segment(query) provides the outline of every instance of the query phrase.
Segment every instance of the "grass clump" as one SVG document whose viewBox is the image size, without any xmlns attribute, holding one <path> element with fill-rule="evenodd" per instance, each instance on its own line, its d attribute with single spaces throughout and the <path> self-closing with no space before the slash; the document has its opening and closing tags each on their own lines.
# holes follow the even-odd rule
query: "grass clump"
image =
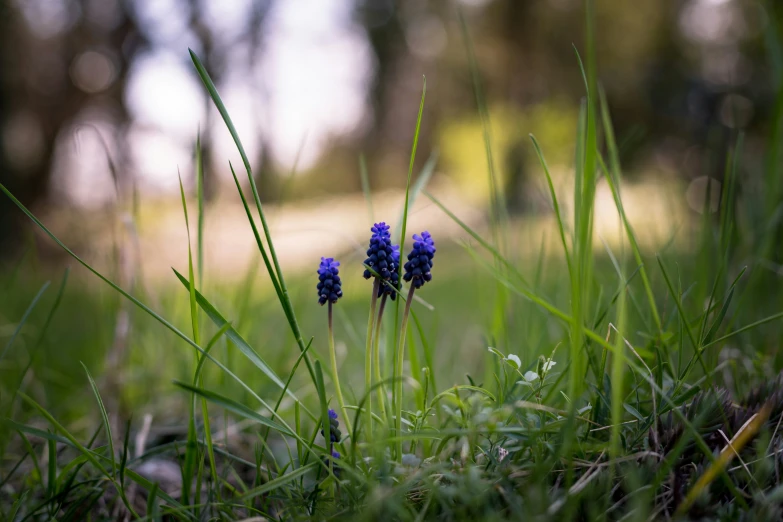
<svg viewBox="0 0 783 522">
<path fill-rule="evenodd" d="M 425 94 L 419 106 L 397 248 L 385 223 L 375 224 L 367 260 L 354 266 L 373 282 L 366 338 L 359 340 L 361 360 L 346 369 L 364 371 L 363 387 L 341 386 L 334 339 L 342 304 L 342 285 L 334 258 L 322 258 L 317 295 L 327 311 L 314 338 L 305 338 L 297 311 L 299 281 L 287 286 L 250 166 L 239 137 L 215 87 L 197 56 L 190 52 L 197 71 L 236 143 L 250 184 L 249 199 L 232 168 L 236 186 L 272 288 L 298 351 L 284 373 L 247 339 L 207 295 L 203 281 L 203 195 L 199 189 L 196 257 L 189 246 L 187 274 L 173 273 L 188 304 L 189 334 L 73 253 L 2 185 L 0 189 L 47 235 L 78 262 L 195 352 L 194 366 L 173 384 L 187 396 L 187 434 L 149 444 L 149 425 L 120 424 L 86 365 L 83 372 L 96 404 L 95 425 L 71 428 L 45 408 L 23 380 L 34 360 L 3 391 L 0 455 L 0 517 L 5 520 L 84 519 L 204 520 L 269 519 L 499 520 L 524 518 L 536 520 L 774 520 L 783 516 L 779 471 L 782 447 L 783 381 L 768 364 L 777 354 L 782 314 L 771 306 L 768 286 L 775 276 L 736 261 L 768 255 L 771 229 L 742 228 L 740 198 L 754 195 L 735 193 L 742 138 L 732 148 L 718 223 L 705 219 L 693 242 L 718 255 L 709 256 L 643 253 L 623 206 L 621 164 L 606 100 L 598 84 L 592 41 L 592 5 L 588 0 L 588 41 L 584 71 L 586 94 L 576 131 L 574 223 L 565 221 L 541 146 L 530 136 L 550 190 L 564 266 L 547 281 L 543 254 L 532 268 L 513 259 L 509 243 L 514 230 L 496 188 L 488 118 L 474 64 L 475 91 L 485 130 L 492 219 L 489 240 L 423 189 L 435 163 L 431 159 L 415 184 L 412 176 Z M 465 233 L 464 249 L 492 289 L 492 316 L 487 324 L 486 379 L 469 370 L 464 379 L 444 389 L 436 388 L 437 362 L 451 354 L 435 353 L 433 337 L 414 293 L 462 252 L 440 246 L 436 265 L 431 234 L 413 235 L 413 246 L 405 250 L 409 203 L 421 192 Z M 593 248 L 594 197 L 599 179 L 608 183 L 627 243 L 600 256 Z M 0 354 L 1 363 L 47 288 L 47 282 L 30 302 Z M 67 272 L 39 335 L 43 339 L 66 288 Z M 329 365 L 312 346 L 327 337 Z M 173 478 L 149 470 L 167 463 L 177 469 Z M 313 280 L 305 280 L 306 299 L 314 303 Z M 184 188 L 181 193 L 187 227 L 189 223 Z M 437 281 L 426 289 L 438 300 Z"/>
</svg>

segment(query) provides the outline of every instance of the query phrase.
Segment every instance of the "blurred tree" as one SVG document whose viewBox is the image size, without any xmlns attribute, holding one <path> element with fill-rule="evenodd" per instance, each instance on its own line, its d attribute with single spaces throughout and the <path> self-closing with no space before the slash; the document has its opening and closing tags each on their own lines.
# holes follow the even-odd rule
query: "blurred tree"
<svg viewBox="0 0 783 522">
<path fill-rule="evenodd" d="M 406 79 L 410 55 L 405 44 L 404 21 L 400 6 L 404 2 L 397 2 L 390 0 L 357 0 L 355 8 L 356 17 L 366 30 L 369 42 L 375 55 L 375 70 L 369 93 L 372 110 L 372 125 L 365 139 L 365 148 L 375 156 L 383 156 L 389 154 L 391 150 L 401 150 L 404 143 L 403 138 L 409 136 L 413 128 L 413 124 L 407 129 L 401 129 L 401 121 L 407 120 L 400 115 L 402 110 L 400 95 L 405 90 L 401 84 Z M 377 169 L 370 168 L 370 174 L 375 178 L 379 178 Z M 412 111 L 415 102 L 411 101 L 405 108 Z"/>
<path fill-rule="evenodd" d="M 199 56 L 216 85 L 220 85 L 226 77 L 226 66 L 233 63 L 232 58 L 242 46 L 246 49 L 244 67 L 251 73 L 255 70 L 264 50 L 264 23 L 275 4 L 274 0 L 255 1 L 248 5 L 244 24 L 230 32 L 223 31 L 211 22 L 206 0 L 187 0 L 189 10 L 188 25 L 197 39 Z M 255 158 L 250 158 L 256 183 L 259 187 L 259 196 L 264 200 L 275 199 L 275 177 L 269 155 L 268 132 L 258 132 L 258 151 Z M 210 200 L 214 197 L 217 186 L 216 173 L 226 170 L 222 158 L 216 166 L 217 158 L 213 158 L 213 146 L 211 132 L 202 132 L 202 156 L 205 167 L 205 197 Z M 206 120 L 202 125 L 204 129 L 213 129 L 214 104 L 206 93 L 204 99 Z M 268 97 L 262 83 L 253 82 L 253 88 L 263 102 L 268 102 Z"/>
<path fill-rule="evenodd" d="M 92 108 L 103 112 L 111 123 L 114 134 L 113 138 L 120 168 L 126 164 L 123 135 L 130 119 L 123 99 L 129 65 L 144 44 L 126 0 L 87 0 L 51 2 L 40 0 L 13 3 L 9 0 L 0 0 L 2 35 L 0 91 L 2 145 L 0 149 L 0 180 L 24 205 L 35 205 L 49 194 L 56 142 L 63 129 L 78 122 L 78 117 Z M 19 237 L 18 213 L 7 197 L 0 199 L 0 240 L 8 245 Z"/>
</svg>

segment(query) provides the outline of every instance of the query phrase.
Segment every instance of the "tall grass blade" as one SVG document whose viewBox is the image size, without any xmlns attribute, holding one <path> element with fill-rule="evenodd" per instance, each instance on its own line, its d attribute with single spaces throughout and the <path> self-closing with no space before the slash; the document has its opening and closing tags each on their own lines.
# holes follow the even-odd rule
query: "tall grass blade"
<svg viewBox="0 0 783 522">
<path fill-rule="evenodd" d="M 70 272 L 70 268 L 66 268 L 53 304 L 49 311 L 41 329 L 33 349 L 28 351 L 29 360 L 27 364 L 20 374 L 17 383 L 18 383 L 14 388 L 14 396 L 9 405 L 9 408 L 13 408 L 17 391 L 22 389 L 27 374 L 30 369 L 37 360 L 40 354 L 40 348 L 45 339 L 52 321 L 62 301 L 68 279 Z"/>
<path fill-rule="evenodd" d="M 199 451 L 196 432 L 195 393 L 189 401 L 188 443 L 186 447 L 185 464 L 183 474 L 185 481 L 183 485 L 183 498 L 187 505 L 193 478 L 197 479 L 197 495 L 200 491 L 200 468 L 196 470 L 196 462 Z M 195 293 L 195 278 L 191 245 L 189 222 L 186 199 L 181 177 L 179 176 L 180 192 L 188 240 L 188 267 L 189 289 L 189 299 L 191 322 L 194 342 L 200 345 L 199 313 Z M 217 475 L 212 448 L 211 433 L 207 409 L 206 400 L 202 398 L 202 405 L 205 434 L 212 473 L 213 482 L 217 484 Z M 197 152 L 198 171 L 196 176 L 201 176 L 200 157 L 200 152 Z M 196 353 L 197 368 L 200 358 Z M 199 225 L 201 220 L 201 209 L 199 209 Z"/>
<path fill-rule="evenodd" d="M 262 226 L 274 269 L 273 271 L 268 263 L 263 245 L 257 236 L 259 247 L 262 251 L 270 277 L 276 280 L 279 287 L 279 294 L 281 303 L 300 351 L 305 351 L 305 344 L 293 308 L 272 240 L 250 164 L 237 132 L 221 98 L 211 78 L 200 60 L 193 51 L 189 50 L 190 55 L 196 69 L 209 94 L 225 123 L 233 139 L 243 161 Z M 313 381 L 315 376 L 308 358 L 304 358 Z M 241 188 L 237 182 L 237 187 L 244 200 Z M 248 218 L 252 218 L 248 211 Z"/>
<path fill-rule="evenodd" d="M 414 165 L 420 130 L 423 113 L 426 94 L 426 78 L 423 79 L 422 93 L 416 123 L 410 157 L 408 174 L 406 184 L 406 190 L 400 230 L 400 250 L 401 258 L 406 250 L 404 249 L 407 229 L 407 223 L 411 190 L 411 184 Z M 402 277 L 402 262 L 398 270 Z"/>
<path fill-rule="evenodd" d="M 288 428 L 260 414 L 248 407 L 231 399 L 214 392 L 207 390 L 179 381 L 172 381 L 175 385 L 193 393 L 225 409 L 233 412 L 244 418 L 251 420 L 288 436 L 294 437 L 297 435 Z"/>
<path fill-rule="evenodd" d="M 534 135 L 530 134 L 529 136 L 546 177 L 548 186 L 550 193 L 560 236 L 569 273 L 571 273 L 573 269 L 571 265 L 571 256 L 568 249 L 565 233 L 565 228 L 553 182 L 551 177 L 550 172 L 542 151 Z"/>
<path fill-rule="evenodd" d="M 500 253 L 506 252 L 506 233 L 508 218 L 508 213 L 499 178 L 496 168 L 492 144 L 492 134 L 489 109 L 483 92 L 480 74 L 473 44 L 464 15 L 460 10 L 459 15 L 461 29 L 472 79 L 474 96 L 482 127 L 490 198 L 491 231 L 494 244 Z M 506 317 L 508 316 L 509 296 L 502 284 L 497 284 L 492 318 L 491 333 L 494 344 L 499 344 L 500 340 L 506 336 L 507 330 Z M 500 261 L 496 258 L 499 270 L 501 267 Z"/>
<path fill-rule="evenodd" d="M 411 183 L 421 125 L 426 95 L 426 78 L 423 78 L 423 82 L 422 91 L 414 134 L 410 157 L 402 219 L 400 230 L 400 255 L 402 260 L 405 253 L 405 244 L 407 232 L 407 224 L 411 191 Z M 402 374 L 402 368 L 399 361 L 398 353 L 396 351 L 393 358 L 393 378 L 395 382 L 392 392 L 392 403 L 398 412 L 401 410 L 402 392 L 402 381 L 400 378 Z M 398 325 L 399 308 L 401 299 L 396 300 L 395 317 L 395 325 Z M 402 282 L 402 271 L 403 263 L 401 262 L 397 268 L 400 279 Z M 393 346 L 399 352 L 399 342 L 395 342 Z M 405 332 L 401 331 L 397 338 L 404 338 Z"/>
<path fill-rule="evenodd" d="M 371 190 L 368 170 L 364 154 L 360 154 L 359 159 L 359 166 L 362 190 L 368 209 L 368 215 L 370 222 L 374 222 L 374 214 Z"/>
<path fill-rule="evenodd" d="M 401 212 L 395 230 L 402 231 L 402 221 L 407 218 L 408 208 L 412 208 L 415 204 L 417 197 L 426 187 L 437 165 L 438 155 L 437 151 L 433 151 L 420 172 L 415 182 L 410 188 L 406 184 L 406 197 L 408 197 L 407 206 Z"/>
<path fill-rule="evenodd" d="M 194 294 L 195 300 L 198 305 L 219 329 L 225 325 L 229 325 L 226 335 L 251 363 L 268 377 L 281 389 L 285 386 L 281 379 L 247 342 L 238 332 L 202 294 L 197 290 L 193 289 L 188 279 L 181 275 L 176 269 L 172 269 L 174 273 L 186 289 Z M 293 399 L 298 400 L 294 394 L 289 391 L 288 393 Z"/>
<path fill-rule="evenodd" d="M 603 171 L 622 221 L 625 230 L 637 265 L 641 267 L 640 272 L 642 282 L 655 325 L 660 332 L 662 325 L 649 279 L 635 233 L 629 221 L 623 205 L 620 190 L 621 169 L 618 149 L 615 140 L 613 127 L 604 92 L 601 88 L 599 92 L 604 134 L 610 159 L 611 171 L 608 170 L 601 156 L 597 154 L 597 159 Z"/>
<path fill-rule="evenodd" d="M 426 191 L 423 193 L 450 218 L 475 240 L 485 249 L 489 252 L 498 260 L 523 283 L 528 286 L 525 277 L 520 273 L 515 265 L 509 261 L 490 243 L 458 217 L 433 195 Z"/>
<path fill-rule="evenodd" d="M 31 313 L 51 283 L 47 280 L 42 286 L 37 293 L 26 310 L 3 349 L 2 353 L 0 353 L 0 362 L 3 359 L 26 323 Z M 1 184 L 0 188 L 5 189 Z"/>
<path fill-rule="evenodd" d="M 238 502 L 246 502 L 261 495 L 274 491 L 280 488 L 284 485 L 298 478 L 302 477 L 317 467 L 318 463 L 312 463 L 275 478 L 258 487 L 251 489 L 239 496 L 234 500 Z"/>
<path fill-rule="evenodd" d="M 107 442 L 109 450 L 109 458 L 111 459 L 112 469 L 112 474 L 115 478 L 117 474 L 117 466 L 115 457 L 115 453 L 113 437 L 111 426 L 107 411 L 101 397 L 97 386 L 93 378 L 84 363 L 81 363 L 89 381 L 93 393 L 96 399 L 98 405 L 107 439 Z"/>
<path fill-rule="evenodd" d="M 58 422 L 54 418 L 51 414 L 42 407 L 35 400 L 20 392 L 19 396 L 32 408 L 40 413 L 45 419 L 50 424 L 76 449 L 94 466 L 96 470 L 105 476 L 114 486 L 128 511 L 137 519 L 138 516 L 126 497 L 124 490 L 116 480 L 111 472 L 106 470 L 94 452 L 80 444 L 75 437 Z M 45 437 L 50 441 L 54 439 L 49 437 Z M 56 456 L 50 458 L 50 463 L 52 458 L 56 461 Z M 50 473 L 50 480 L 52 478 Z M 113 456 L 111 460 L 113 462 Z"/>
<path fill-rule="evenodd" d="M 209 354 L 205 354 L 203 348 L 196 343 L 172 324 L 143 303 L 96 270 L 73 252 L 63 243 L 17 199 L 12 195 L 4 185 L 0 184 L 0 191 L 4 192 L 38 227 L 67 253 L 79 263 L 104 282 L 172 332 L 198 352 L 206 357 L 228 375 L 260 403 L 266 407 L 266 403 L 254 390 L 222 363 Z M 179 276 L 181 280 L 188 281 Z"/>
<path fill-rule="evenodd" d="M 717 316 L 713 322 L 712 325 L 700 343 L 702 347 L 711 342 L 715 336 L 726 315 L 734 294 L 736 286 L 739 280 L 745 272 L 746 268 L 743 268 L 730 287 L 728 294 Z M 706 325 L 706 318 L 705 323 Z"/>
<path fill-rule="evenodd" d="M 660 256 L 656 256 L 663 276 L 681 319 L 681 323 L 693 347 L 695 354 L 687 365 L 680 378 L 680 382 L 675 389 L 676 392 L 687 377 L 692 367 L 694 360 L 698 360 L 712 389 L 712 375 L 702 358 L 702 348 L 698 342 L 692 330 L 686 313 L 683 306 L 681 297 L 676 293 Z"/>
<path fill-rule="evenodd" d="M 204 281 L 203 277 L 204 267 L 204 235 L 205 217 L 204 200 L 205 196 L 204 191 L 205 175 L 204 171 L 202 149 L 200 137 L 200 132 L 198 133 L 196 147 L 196 178 L 198 211 L 197 234 L 197 249 L 198 285 L 203 287 Z"/>
</svg>

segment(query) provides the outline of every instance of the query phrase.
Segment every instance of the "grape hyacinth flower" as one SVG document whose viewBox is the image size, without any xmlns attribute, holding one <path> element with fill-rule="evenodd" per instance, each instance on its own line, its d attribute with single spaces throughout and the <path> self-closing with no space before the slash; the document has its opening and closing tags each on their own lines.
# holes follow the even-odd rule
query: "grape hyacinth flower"
<svg viewBox="0 0 783 522">
<path fill-rule="evenodd" d="M 365 279 L 374 278 L 371 299 L 370 313 L 368 321 L 366 343 L 365 366 L 365 385 L 367 390 L 371 389 L 373 377 L 373 358 L 375 362 L 375 379 L 380 382 L 380 365 L 377 347 L 373 355 L 373 337 L 377 340 L 386 297 L 390 295 L 393 301 L 399 286 L 399 247 L 392 245 L 390 230 L 390 226 L 384 222 L 374 223 L 371 229 L 372 234 L 366 253 L 368 257 L 364 262 L 365 268 L 363 275 Z M 368 398 L 367 431 L 372 435 L 372 397 Z M 376 317 L 377 300 L 382 297 L 380 308 Z M 381 400 L 381 408 L 385 415 L 384 405 Z M 382 397 L 383 392 L 380 388 L 377 393 Z"/>
<path fill-rule="evenodd" d="M 329 409 L 328 412 L 330 428 L 330 443 L 338 443 L 340 440 L 342 435 L 339 428 L 339 421 L 337 420 L 338 416 L 334 409 Z M 322 436 L 326 437 L 324 428 L 321 431 Z"/>
<path fill-rule="evenodd" d="M 433 258 L 436 250 L 433 238 L 428 231 L 423 231 L 421 235 L 413 234 L 414 243 L 411 251 L 407 257 L 408 261 L 404 265 L 405 272 L 403 278 L 407 282 L 411 283 L 402 317 L 399 345 L 396 354 L 394 371 L 395 385 L 393 394 L 395 410 L 395 432 L 398 438 L 396 445 L 396 454 L 400 459 L 403 454 L 402 449 L 401 431 L 402 425 L 402 370 L 404 363 L 404 354 L 408 320 L 415 290 L 422 287 L 425 283 L 431 281 L 432 277 L 431 271 L 433 264 Z"/>
<path fill-rule="evenodd" d="M 342 435 L 339 428 L 339 424 L 337 412 L 332 409 L 328 409 L 329 425 L 329 442 L 328 440 L 330 454 L 332 458 L 330 459 L 327 457 L 324 459 L 332 469 L 334 474 L 338 475 L 339 469 L 334 463 L 334 459 L 339 459 L 341 456 L 339 452 L 334 449 L 334 444 L 339 442 Z M 324 429 L 322 429 L 321 433 L 324 438 L 326 438 L 326 434 Z"/>
<path fill-rule="evenodd" d="M 331 454 L 330 465 L 332 466 L 332 470 L 335 476 L 339 478 L 341 469 L 334 460 L 341 458 L 341 454 L 336 450 L 332 450 Z"/>
<path fill-rule="evenodd" d="M 378 274 L 382 280 L 386 281 L 390 279 L 392 273 L 397 266 L 392 264 L 394 250 L 391 242 L 390 227 L 385 222 L 375 223 L 371 230 L 373 233 L 370 239 L 369 247 L 367 251 L 367 258 L 364 263 Z M 364 279 L 369 279 L 374 275 L 369 269 L 365 269 L 364 274 Z"/>
<path fill-rule="evenodd" d="M 435 245 L 430 233 L 425 231 L 420 235 L 413 234 L 414 243 L 413 248 L 408 257 L 408 261 L 404 266 L 405 273 L 403 279 L 407 282 L 411 282 L 414 288 L 421 288 L 424 284 L 432 279 L 431 271 L 433 264 L 433 258 L 436 251 Z"/>
<path fill-rule="evenodd" d="M 330 359 L 336 395 L 344 417 L 346 420 L 346 425 L 350 432 L 350 427 L 343 397 L 341 390 L 337 365 L 334 340 L 333 323 L 333 314 L 332 307 L 343 294 L 341 287 L 341 280 L 339 274 L 339 269 L 340 263 L 333 258 L 329 257 L 322 257 L 319 267 L 317 271 L 319 279 L 317 286 L 320 306 L 328 303 L 328 335 Z"/>
<path fill-rule="evenodd" d="M 378 297 L 385 296 L 389 296 L 392 300 L 396 300 L 396 295 L 399 291 L 401 287 L 399 276 L 399 270 L 398 270 L 400 258 L 399 245 L 392 245 L 392 250 L 390 267 L 391 273 L 389 279 L 383 282 L 378 291 Z"/>
<path fill-rule="evenodd" d="M 332 258 L 321 257 L 321 262 L 317 271 L 319 277 L 319 281 L 317 287 L 319 298 L 319 304 L 324 305 L 327 301 L 331 304 L 336 303 L 339 298 L 343 295 L 341 288 L 341 280 L 339 276 L 339 269 L 340 263 Z"/>
</svg>

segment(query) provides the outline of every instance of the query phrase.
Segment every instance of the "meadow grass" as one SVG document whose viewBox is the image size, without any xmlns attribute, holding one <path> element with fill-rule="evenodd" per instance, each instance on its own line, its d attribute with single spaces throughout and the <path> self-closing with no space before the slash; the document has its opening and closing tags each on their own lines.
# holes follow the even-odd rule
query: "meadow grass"
<svg viewBox="0 0 783 522">
<path fill-rule="evenodd" d="M 658 519 L 779 520 L 783 491 L 778 479 L 783 446 L 779 428 L 783 406 L 779 359 L 783 303 L 775 289 L 780 276 L 765 268 L 779 232 L 780 196 L 739 190 L 743 135 L 728 152 L 720 208 L 656 252 L 644 252 L 622 204 L 623 171 L 606 98 L 599 85 L 593 47 L 592 3 L 588 1 L 584 63 L 577 52 L 575 62 L 584 72 L 585 92 L 575 136 L 573 200 L 559 201 L 542 146 L 531 136 L 551 198 L 561 254 L 536 250 L 541 239 L 519 228 L 505 210 L 493 159 L 491 128 L 466 23 L 464 33 L 484 135 L 490 193 L 488 231 L 473 229 L 425 188 L 438 158 L 433 154 L 415 178 L 416 151 L 426 91 L 422 91 L 413 137 L 404 206 L 393 230 L 405 256 L 411 241 L 406 220 L 414 200 L 425 198 L 464 231 L 459 245 L 438 244 L 432 282 L 411 295 L 405 285 L 381 319 L 373 285 L 348 281 L 345 272 L 372 269 L 349 255 L 341 267 L 345 297 L 328 307 L 335 324 L 315 301 L 315 277 L 285 279 L 248 158 L 228 113 L 202 62 L 191 52 L 195 68 L 237 145 L 251 190 L 246 194 L 232 165 L 232 174 L 268 278 L 263 290 L 215 288 L 205 281 L 203 171 L 197 146 L 196 220 L 192 220 L 185 190 L 180 184 L 185 226 L 196 225 L 196 245 L 188 245 L 187 269 L 153 298 L 139 283 L 126 288 L 79 257 L 0 184 L 1 189 L 40 230 L 108 288 L 74 287 L 72 274 L 50 283 L 11 267 L 2 281 L 4 315 L 18 319 L 0 344 L 0 517 L 4 520 L 157 520 L 312 519 L 467 520 L 653 520 Z M 601 178 L 609 185 L 625 241 L 615 248 L 596 249 L 593 232 L 596 185 Z M 116 323 L 124 309 L 134 326 L 123 367 L 104 367 L 101 361 L 118 337 Z M 151 433 L 141 411 L 185 426 L 166 435 Z M 148 463 L 172 463 L 178 471 L 177 481 L 166 481 L 144 470 Z M 362 184 L 372 216 L 372 193 L 365 161 L 360 158 Z M 770 159 L 763 186 L 774 188 L 780 165 Z M 332 333 L 350 348 L 338 359 Z M 763 217 L 753 202 L 765 200 Z M 245 281 L 260 277 L 251 269 Z"/>
</svg>

